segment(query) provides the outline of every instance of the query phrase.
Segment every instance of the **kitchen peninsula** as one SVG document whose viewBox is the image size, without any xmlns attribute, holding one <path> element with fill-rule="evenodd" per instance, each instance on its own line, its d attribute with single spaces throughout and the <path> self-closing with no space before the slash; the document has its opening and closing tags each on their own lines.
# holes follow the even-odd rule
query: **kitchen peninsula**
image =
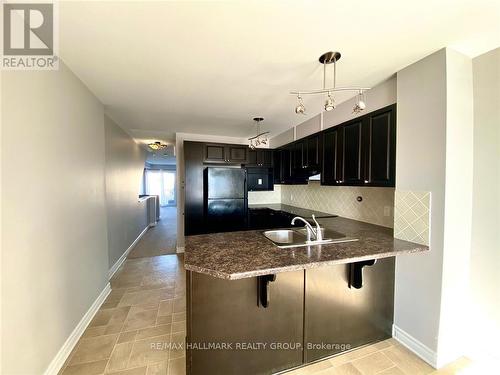
<svg viewBox="0 0 500 375">
<path fill-rule="evenodd" d="M 228 373 L 251 374 L 269 374 L 292 369 L 347 350 L 390 337 L 393 319 L 394 273 L 394 257 L 403 254 L 427 251 L 428 247 L 392 238 L 392 229 L 339 217 L 318 219 L 322 227 L 357 238 L 358 241 L 281 249 L 264 237 L 262 231 L 255 230 L 205 234 L 186 237 L 185 266 L 187 273 L 187 340 L 188 344 L 187 365 L 189 374 L 215 374 Z M 200 345 L 218 344 L 218 350 L 196 350 Z M 219 350 L 221 344 L 226 345 L 224 350 Z M 249 346 L 243 349 L 242 342 Z"/>
</svg>

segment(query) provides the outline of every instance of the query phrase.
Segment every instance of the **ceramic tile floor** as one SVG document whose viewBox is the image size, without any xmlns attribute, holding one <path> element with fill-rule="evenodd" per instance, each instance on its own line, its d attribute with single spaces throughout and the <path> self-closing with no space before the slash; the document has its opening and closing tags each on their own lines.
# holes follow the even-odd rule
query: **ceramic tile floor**
<svg viewBox="0 0 500 375">
<path fill-rule="evenodd" d="M 111 280 L 112 291 L 90 324 L 68 359 L 60 374 L 65 375 L 97 375 L 102 374 L 137 375 L 185 375 L 185 352 L 176 345 L 171 345 L 169 349 L 161 346 L 165 343 L 180 344 L 184 342 L 186 329 L 185 272 L 183 266 L 182 255 L 164 255 L 148 258 L 128 259 Z M 287 373 L 291 375 L 370 375 L 374 374 L 387 375 L 454 374 L 469 365 L 469 361 L 465 359 L 458 361 L 446 368 L 436 371 L 392 339 L 390 339 Z"/>
</svg>

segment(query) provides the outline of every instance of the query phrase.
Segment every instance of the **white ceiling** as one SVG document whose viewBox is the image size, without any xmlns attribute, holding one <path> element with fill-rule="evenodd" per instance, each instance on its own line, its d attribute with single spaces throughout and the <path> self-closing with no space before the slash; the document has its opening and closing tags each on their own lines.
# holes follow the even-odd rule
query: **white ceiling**
<svg viewBox="0 0 500 375">
<path fill-rule="evenodd" d="M 287 93 L 292 89 L 306 89 L 320 87 L 322 83 L 322 69 L 317 61 L 318 55 L 330 50 L 338 50 L 343 54 L 338 66 L 338 85 L 374 86 L 404 67 L 445 46 L 456 48 L 472 57 L 500 46 L 500 1 L 474 0 L 364 1 L 325 1 L 171 2 L 60 2 L 60 55 L 66 63 L 88 86 L 106 106 L 107 113 L 138 140 L 172 140 L 176 132 L 245 137 L 255 132 L 251 117 L 263 116 L 265 120 L 263 127 L 274 135 L 308 119 L 294 114 L 295 98 Z M 305 98 L 310 117 L 320 112 L 322 99 Z M 337 103 L 349 98 L 339 95 Z"/>
</svg>

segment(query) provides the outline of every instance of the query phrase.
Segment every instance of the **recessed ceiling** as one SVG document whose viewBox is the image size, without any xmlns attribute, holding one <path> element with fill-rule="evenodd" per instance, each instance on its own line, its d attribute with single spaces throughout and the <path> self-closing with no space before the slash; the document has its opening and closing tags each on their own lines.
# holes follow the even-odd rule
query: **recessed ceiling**
<svg viewBox="0 0 500 375">
<path fill-rule="evenodd" d="M 328 1 L 250 2 L 60 2 L 60 56 L 105 105 L 108 114 L 138 140 L 151 139 L 172 140 L 176 132 L 245 137 L 252 135 L 255 129 L 251 119 L 257 115 L 265 118 L 262 128 L 275 135 L 319 113 L 322 105 L 321 98 L 307 99 L 308 117 L 294 114 L 295 98 L 288 93 L 292 89 L 313 89 L 322 85 L 322 69 L 317 60 L 324 51 L 337 50 L 343 54 L 338 66 L 338 85 L 374 86 L 404 67 L 445 46 L 450 46 L 472 57 L 500 46 L 500 2 L 484 0 L 470 1 Z M 336 101 L 341 102 L 353 95 L 336 95 Z"/>
</svg>

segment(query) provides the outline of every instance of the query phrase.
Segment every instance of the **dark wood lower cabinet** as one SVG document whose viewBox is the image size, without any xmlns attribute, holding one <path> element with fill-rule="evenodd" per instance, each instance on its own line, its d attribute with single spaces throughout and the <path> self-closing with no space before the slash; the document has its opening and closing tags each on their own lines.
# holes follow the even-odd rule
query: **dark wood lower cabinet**
<svg viewBox="0 0 500 375">
<path fill-rule="evenodd" d="M 303 307 L 304 271 L 288 272 L 278 274 L 275 281 L 269 284 L 270 301 L 268 308 L 258 307 L 257 278 L 248 278 L 240 280 L 225 280 L 187 271 L 188 293 L 187 297 L 188 323 L 187 373 L 192 375 L 229 374 L 251 375 L 262 374 L 269 374 L 297 366 L 302 364 L 303 317 L 302 311 Z M 196 344 L 201 348 L 211 343 L 230 344 L 233 348 L 225 350 L 220 347 L 212 350 L 194 349 Z M 270 349 L 276 343 L 297 343 L 297 349 Z M 254 345 L 254 348 L 238 348 L 237 344 Z M 266 347 L 257 348 L 258 344 L 265 344 Z"/>
<path fill-rule="evenodd" d="M 394 274 L 394 258 L 378 259 L 374 265 L 364 267 L 362 271 L 362 288 L 349 288 L 351 265 L 345 264 L 277 274 L 275 281 L 269 282 L 269 306 L 265 308 L 258 304 L 259 298 L 258 279 L 225 280 L 198 273 L 187 271 L 187 373 L 193 375 L 228 374 L 270 374 L 299 366 L 367 344 L 391 337 L 393 318 Z"/>
<path fill-rule="evenodd" d="M 311 362 L 327 356 L 337 354 L 347 349 L 356 347 L 391 337 L 393 318 L 394 280 L 395 258 L 380 259 L 372 266 L 364 266 L 363 271 L 363 286 L 359 289 L 349 288 L 350 265 L 346 264 L 307 270 L 305 275 L 305 314 L 304 318 L 305 348 L 305 363 Z"/>
</svg>

